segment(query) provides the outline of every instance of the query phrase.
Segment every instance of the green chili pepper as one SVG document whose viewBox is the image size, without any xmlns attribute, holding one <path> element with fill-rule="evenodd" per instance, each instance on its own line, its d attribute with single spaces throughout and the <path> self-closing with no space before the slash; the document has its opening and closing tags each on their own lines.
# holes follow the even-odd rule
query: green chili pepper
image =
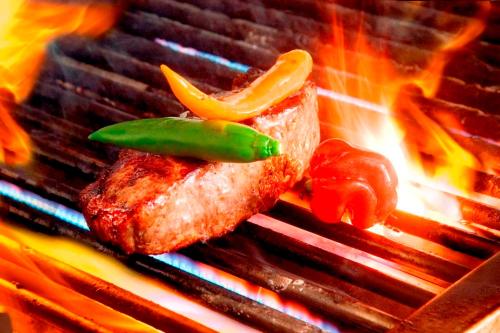
<svg viewBox="0 0 500 333">
<path fill-rule="evenodd" d="M 249 162 L 260 160 L 279 155 L 281 151 L 280 143 L 276 140 L 255 130 L 248 126 L 237 123 L 221 120 L 204 120 L 167 117 L 163 118 L 143 119 L 124 122 L 105 127 L 91 134 L 88 139 L 106 143 L 110 143 L 118 146 L 153 153 L 196 158 L 209 161 L 238 162 Z"/>
</svg>

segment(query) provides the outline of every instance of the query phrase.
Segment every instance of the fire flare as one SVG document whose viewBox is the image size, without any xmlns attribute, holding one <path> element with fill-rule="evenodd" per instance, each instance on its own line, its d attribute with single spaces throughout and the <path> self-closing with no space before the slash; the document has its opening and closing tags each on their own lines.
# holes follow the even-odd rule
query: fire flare
<svg viewBox="0 0 500 333">
<path fill-rule="evenodd" d="M 156 331 L 150 327 L 110 308 L 91 297 L 87 298 L 84 285 L 74 279 L 67 269 L 75 269 L 87 275 L 92 276 L 154 303 L 181 317 L 192 318 L 197 322 L 216 331 L 231 332 L 255 332 L 250 328 L 224 315 L 211 310 L 179 293 L 176 289 L 154 278 L 133 270 L 117 260 L 83 244 L 68 238 L 31 231 L 20 225 L 14 225 L 0 219 L 0 250 L 2 254 L 0 261 L 0 306 L 10 317 L 15 332 L 60 332 L 54 327 L 50 326 L 44 329 L 43 313 L 36 312 L 37 308 L 23 306 L 18 300 L 16 291 L 10 295 L 4 285 L 17 285 L 21 292 L 36 293 L 41 299 L 45 299 L 66 309 L 74 315 L 83 317 L 99 326 L 113 332 L 141 332 Z"/>
<path fill-rule="evenodd" d="M 29 137 L 14 120 L 9 112 L 14 106 L 14 102 L 19 103 L 27 98 L 33 86 L 44 59 L 47 45 L 54 39 L 59 36 L 71 33 L 75 33 L 92 36 L 98 35 L 109 29 L 114 22 L 118 12 L 117 7 L 110 4 L 99 4 L 63 3 L 52 0 L 8 0 L 0 2 L 0 162 L 12 164 L 24 164 L 30 161 L 31 153 L 31 146 Z"/>
<path fill-rule="evenodd" d="M 320 100 L 320 115 L 322 122 L 322 132 L 325 137 L 339 137 L 367 149 L 381 153 L 390 159 L 398 173 L 399 182 L 398 193 L 399 199 L 398 208 L 415 214 L 443 221 L 438 214 L 442 213 L 457 220 L 461 218 L 459 204 L 448 196 L 437 198 L 415 184 L 422 184 L 462 193 L 469 192 L 474 182 L 472 169 L 479 167 L 479 162 L 473 155 L 464 149 L 433 119 L 429 117 L 416 101 L 415 96 L 423 95 L 427 98 L 433 98 L 438 90 L 443 70 L 454 51 L 463 47 L 480 34 L 484 28 L 485 17 L 490 5 L 487 2 L 480 4 L 477 16 L 468 20 L 465 26 L 442 45 L 432 50 L 430 58 L 426 60 L 423 68 L 408 70 L 394 61 L 391 46 L 387 41 L 376 41 L 377 47 L 372 46 L 374 42 L 361 27 L 356 33 L 354 41 L 349 43 L 348 33 L 335 16 L 332 23 L 332 34 L 334 38 L 325 45 L 319 46 L 320 61 L 329 68 L 319 80 L 331 91 L 353 97 L 366 103 L 361 104 L 333 98 Z M 422 158 L 421 151 L 434 157 L 431 169 L 428 162 Z M 364 26 L 362 18 L 359 26 Z"/>
<path fill-rule="evenodd" d="M 13 285 L 22 293 L 34 293 L 47 301 L 63 308 L 74 314 L 108 329 L 114 332 L 158 332 L 156 330 L 89 298 L 81 295 L 74 291 L 72 285 L 52 267 L 44 267 L 42 262 L 36 262 L 31 259 L 30 250 L 16 240 L 14 234 L 0 224 L 0 250 L 2 254 L 0 261 L 0 303 L 8 308 L 8 313 L 25 312 L 36 317 L 36 309 L 33 314 L 29 311 L 33 311 L 29 306 L 25 306 L 17 297 L 13 297 L 9 286 Z M 27 321 L 16 321 L 13 328 L 18 332 L 37 332 L 42 331 L 41 324 L 34 320 Z M 52 330 L 47 328 L 47 332 Z"/>
</svg>

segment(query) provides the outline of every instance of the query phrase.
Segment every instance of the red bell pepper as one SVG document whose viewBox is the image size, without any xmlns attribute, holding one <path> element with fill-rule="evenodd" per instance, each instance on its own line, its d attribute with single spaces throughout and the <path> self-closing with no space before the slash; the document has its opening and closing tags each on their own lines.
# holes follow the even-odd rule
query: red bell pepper
<svg viewBox="0 0 500 333">
<path fill-rule="evenodd" d="M 314 214 L 321 220 L 328 223 L 335 223 L 340 221 L 345 212 L 349 212 L 351 221 L 354 226 L 361 228 L 368 228 L 378 222 L 385 220 L 390 213 L 395 209 L 397 202 L 397 177 L 394 169 L 390 162 L 383 156 L 376 153 L 355 148 L 341 140 L 331 139 L 325 141 L 318 146 L 311 160 L 312 195 L 311 208 Z"/>
</svg>

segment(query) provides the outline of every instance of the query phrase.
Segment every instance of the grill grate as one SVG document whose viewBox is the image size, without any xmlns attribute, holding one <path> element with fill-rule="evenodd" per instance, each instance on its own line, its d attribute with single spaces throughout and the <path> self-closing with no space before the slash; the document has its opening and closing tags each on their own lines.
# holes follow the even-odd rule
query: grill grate
<svg viewBox="0 0 500 333">
<path fill-rule="evenodd" d="M 380 235 L 344 224 L 324 226 L 293 200 L 282 199 L 269 214 L 255 216 L 231 234 L 218 240 L 192 246 L 177 255 L 159 257 L 125 256 L 98 243 L 82 229 L 63 222 L 60 216 L 24 204 L 14 196 L 2 192 L 9 216 L 24 223 L 36 224 L 83 241 L 123 260 L 133 267 L 158 277 L 211 307 L 267 332 L 360 331 L 388 331 L 410 316 L 419 314 L 418 309 L 498 252 L 500 245 L 500 211 L 461 198 L 467 227 L 457 228 L 398 211 L 389 218 L 386 225 L 397 230 Z M 81 189 L 116 158 L 117 150 L 85 139 L 91 131 L 111 123 L 143 117 L 179 115 L 184 110 L 170 91 L 157 66 L 164 62 L 185 75 L 204 91 L 213 92 L 230 89 L 233 78 L 250 67 L 268 68 L 279 53 L 297 47 L 308 49 L 315 56 L 321 41 L 332 37 L 325 13 L 335 12 L 344 22 L 358 16 L 360 7 L 349 1 L 319 3 L 312 0 L 281 1 L 197 0 L 134 0 L 115 29 L 96 42 L 75 36 L 62 39 L 55 44 L 30 100 L 16 109 L 15 114 L 36 145 L 34 163 L 27 169 L 0 166 L 0 175 L 4 179 L 74 209 Z M 429 116 L 436 119 L 443 114 L 459 115 L 466 132 L 459 132 L 448 129 L 459 142 L 498 169 L 500 121 L 495 107 L 500 100 L 500 93 L 491 87 L 500 85 L 496 41 L 476 41 L 447 66 L 443 83 L 435 99 L 415 98 Z M 413 34 L 410 41 L 403 33 L 389 36 L 389 48 L 399 66 L 406 71 L 415 70 L 441 40 L 459 27 L 465 17 L 427 7 L 420 23 L 403 23 L 404 13 L 416 5 L 409 3 L 384 3 L 385 17 L 370 11 L 366 14 L 370 43 L 377 44 L 389 27 L 405 28 Z M 292 311 L 272 306 L 230 290 L 218 281 L 211 281 L 180 264 L 178 257 L 205 263 L 275 292 L 283 298 L 303 305 L 323 318 L 328 318 L 335 326 L 323 321 L 308 322 Z M 478 170 L 475 187 L 479 194 L 500 198 L 500 177 Z M 326 88 L 316 73 L 333 70 L 318 62 L 313 73 L 320 88 Z M 322 93 L 319 102 L 326 106 L 332 96 Z M 152 318 L 138 317 L 143 321 L 161 329 Z M 497 301 L 486 300 L 483 308 L 490 308 Z M 379 112 L 369 108 L 360 108 L 361 112 Z M 363 56 L 350 52 L 353 57 Z"/>
</svg>

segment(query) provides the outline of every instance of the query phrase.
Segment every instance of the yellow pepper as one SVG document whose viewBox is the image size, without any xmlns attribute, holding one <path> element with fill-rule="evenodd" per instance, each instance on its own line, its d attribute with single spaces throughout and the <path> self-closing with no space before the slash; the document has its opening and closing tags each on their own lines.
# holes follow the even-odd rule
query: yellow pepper
<svg viewBox="0 0 500 333">
<path fill-rule="evenodd" d="M 299 50 L 293 50 L 278 57 L 276 64 L 244 89 L 231 94 L 216 98 L 208 95 L 199 90 L 180 75 L 165 65 L 160 66 L 162 71 L 168 81 L 173 92 L 180 102 L 199 117 L 206 119 L 219 119 L 233 121 L 240 121 L 257 116 L 270 107 L 277 104 L 299 90 L 304 84 L 312 69 L 313 60 L 307 51 Z"/>
</svg>

